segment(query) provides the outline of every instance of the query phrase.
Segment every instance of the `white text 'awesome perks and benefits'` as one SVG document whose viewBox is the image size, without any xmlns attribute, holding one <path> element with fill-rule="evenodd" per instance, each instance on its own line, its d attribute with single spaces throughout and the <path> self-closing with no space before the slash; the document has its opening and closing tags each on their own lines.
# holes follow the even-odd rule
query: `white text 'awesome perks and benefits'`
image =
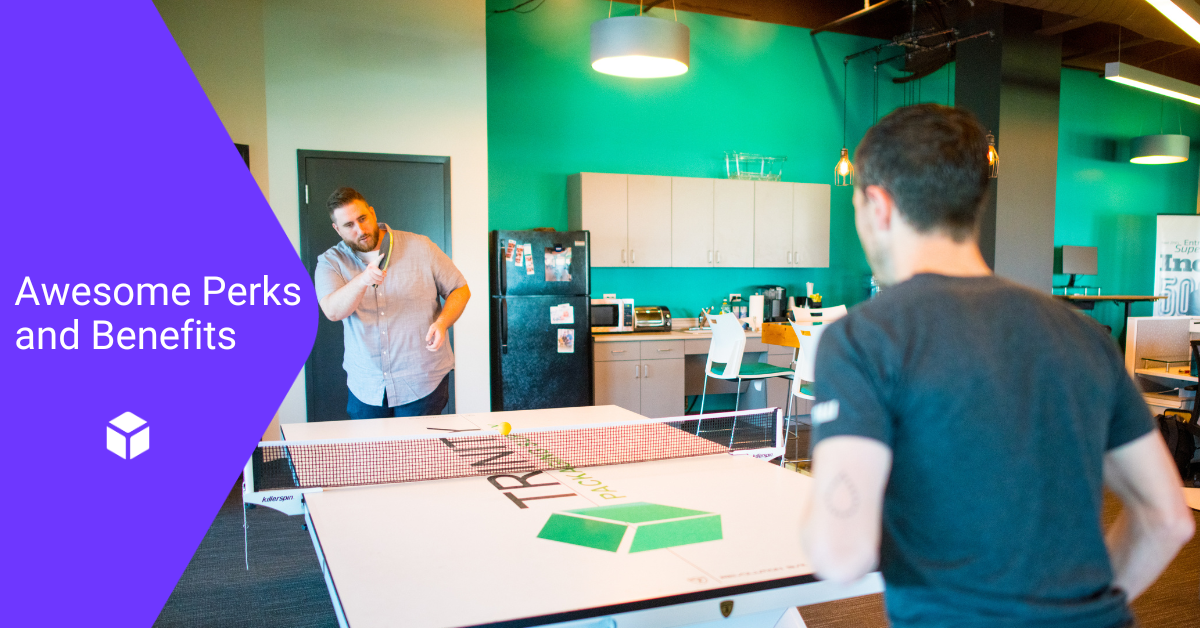
<svg viewBox="0 0 1200 628">
<path fill-rule="evenodd" d="M 163 307 L 187 307 L 195 303 L 206 306 L 223 300 L 234 306 L 294 306 L 300 303 L 300 287 L 294 283 L 272 283 L 266 274 L 259 283 L 226 282 L 222 277 L 205 276 L 197 293 L 203 297 L 194 299 L 192 289 L 186 282 L 169 286 L 165 283 L 74 283 L 57 284 L 35 283 L 28 275 L 24 278 L 16 298 L 16 306 L 45 308 L 70 307 L 92 308 Z M 196 317 L 184 319 L 176 326 L 159 326 L 116 327 L 108 320 L 94 319 L 81 330 L 78 317 L 71 325 L 55 327 L 24 326 L 16 330 L 16 347 L 22 350 L 56 349 L 73 350 L 81 348 L 80 333 L 90 334 L 92 349 L 155 350 L 231 350 L 236 346 L 235 331 L 232 327 L 220 327 Z"/>
</svg>

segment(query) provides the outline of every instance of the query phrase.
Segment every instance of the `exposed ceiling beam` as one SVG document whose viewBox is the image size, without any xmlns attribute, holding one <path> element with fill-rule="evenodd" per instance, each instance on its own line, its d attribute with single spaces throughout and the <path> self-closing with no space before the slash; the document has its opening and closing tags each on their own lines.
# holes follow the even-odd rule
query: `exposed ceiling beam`
<svg viewBox="0 0 1200 628">
<path fill-rule="evenodd" d="M 1034 31 L 1035 34 L 1045 36 L 1052 36 L 1061 34 L 1065 32 L 1093 24 L 1097 20 L 1086 18 L 1072 18 L 1053 25 Z"/>
<path fill-rule="evenodd" d="M 1159 40 L 1148 38 L 1144 38 L 1136 40 L 1085 51 L 1063 56 L 1062 60 L 1064 62 L 1100 54 L 1115 52 L 1128 49 L 1147 44 L 1159 42 Z"/>
<path fill-rule="evenodd" d="M 811 31 L 810 35 L 815 35 L 821 32 L 835 28 L 860 18 L 899 1 L 900 0 L 882 0 L 875 4 L 866 6 L 864 9 L 838 19 L 823 25 Z"/>
<path fill-rule="evenodd" d="M 666 1 L 667 0 L 651 0 L 645 3 L 642 10 L 643 12 L 648 11 L 658 5 Z"/>
</svg>

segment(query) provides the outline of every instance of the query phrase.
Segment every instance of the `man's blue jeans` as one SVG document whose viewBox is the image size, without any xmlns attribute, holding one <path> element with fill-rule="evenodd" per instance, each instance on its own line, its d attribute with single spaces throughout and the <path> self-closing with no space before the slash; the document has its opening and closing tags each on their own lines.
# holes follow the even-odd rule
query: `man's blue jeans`
<svg viewBox="0 0 1200 628">
<path fill-rule="evenodd" d="M 351 419 L 364 419 L 434 415 L 441 414 L 448 402 L 449 373 L 447 374 L 434 390 L 428 395 L 415 401 L 397 406 L 388 406 L 386 391 L 381 405 L 377 406 L 368 404 L 360 400 L 350 391 L 347 408 Z"/>
</svg>

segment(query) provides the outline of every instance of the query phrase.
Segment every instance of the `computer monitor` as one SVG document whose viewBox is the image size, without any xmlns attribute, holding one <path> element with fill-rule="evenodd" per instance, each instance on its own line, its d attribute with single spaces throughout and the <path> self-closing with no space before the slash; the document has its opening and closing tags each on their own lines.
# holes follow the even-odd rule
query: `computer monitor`
<svg viewBox="0 0 1200 628">
<path fill-rule="evenodd" d="M 1062 250 L 1062 273 L 1070 275 L 1068 287 L 1074 286 L 1077 275 L 1098 275 L 1097 247 L 1063 245 Z"/>
</svg>

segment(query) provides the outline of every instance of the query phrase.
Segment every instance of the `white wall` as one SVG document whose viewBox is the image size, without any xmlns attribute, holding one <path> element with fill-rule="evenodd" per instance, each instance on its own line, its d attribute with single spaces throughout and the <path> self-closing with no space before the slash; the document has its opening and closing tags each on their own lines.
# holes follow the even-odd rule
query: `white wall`
<svg viewBox="0 0 1200 628">
<path fill-rule="evenodd" d="M 232 142 L 250 145 L 250 170 L 265 197 L 269 197 L 267 126 L 263 21 L 263 0 L 207 0 L 201 3 L 193 0 L 156 0 L 156 7 L 231 138 Z M 279 440 L 278 418 L 276 413 L 264 434 L 264 440 Z"/>
<path fill-rule="evenodd" d="M 266 0 L 264 15 L 267 129 L 272 207 L 295 246 L 300 246 L 297 149 L 435 155 L 451 157 L 451 207 L 453 260 L 466 277 L 474 296 L 455 328 L 457 412 L 485 412 L 490 409 L 487 262 L 487 172 L 485 0 L 434 0 L 402 3 L 395 0 L 360 0 L 351 3 L 328 0 Z M 305 421 L 303 374 L 293 387 L 280 410 L 281 422 Z"/>
<path fill-rule="evenodd" d="M 269 198 L 267 121 L 262 0 L 155 0 L 156 7 L 224 125 L 233 142 L 250 145 L 250 169 L 264 195 Z"/>
</svg>

